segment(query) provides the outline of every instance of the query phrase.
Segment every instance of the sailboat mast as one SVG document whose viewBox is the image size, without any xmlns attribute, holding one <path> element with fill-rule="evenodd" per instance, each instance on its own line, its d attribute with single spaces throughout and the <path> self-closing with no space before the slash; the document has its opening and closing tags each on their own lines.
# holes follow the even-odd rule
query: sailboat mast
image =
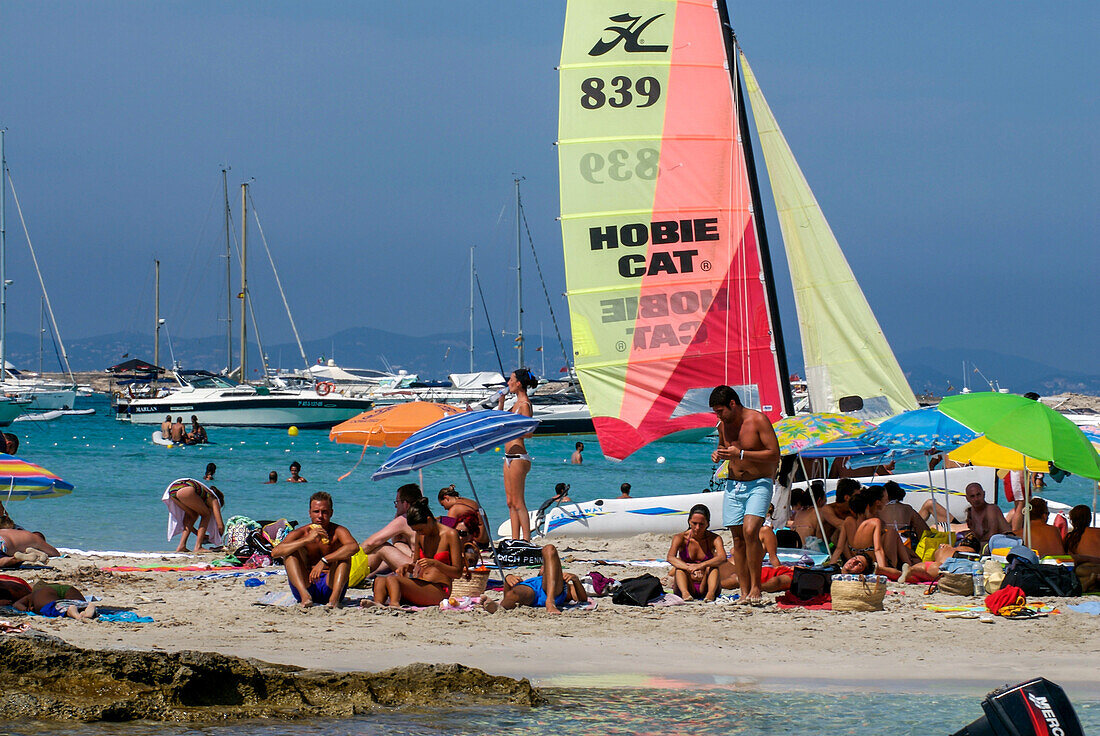
<svg viewBox="0 0 1100 736">
<path fill-rule="evenodd" d="M 517 177 L 514 181 L 516 198 L 516 261 L 518 326 L 516 342 L 518 351 L 518 367 L 525 367 L 524 350 L 522 286 L 521 241 L 520 183 L 521 179 Z"/>
<path fill-rule="evenodd" d="M 7 286 L 6 271 L 6 198 L 7 178 L 6 155 L 4 149 L 4 142 L 5 130 L 0 128 L 0 385 L 4 382 L 7 373 L 6 366 L 6 290 Z"/>
<path fill-rule="evenodd" d="M 475 308 L 474 295 L 474 252 L 475 246 L 470 246 L 470 253 L 469 292 L 470 295 L 469 302 L 469 372 L 474 373 L 474 312 Z"/>
<path fill-rule="evenodd" d="M 246 373 L 247 327 L 247 246 L 247 192 L 248 182 L 241 184 L 242 219 L 241 254 L 241 289 L 238 297 L 241 301 L 240 328 L 240 348 L 239 379 L 243 384 L 247 379 Z"/>
<path fill-rule="evenodd" d="M 159 260 L 155 260 L 155 272 L 154 325 L 154 358 L 153 365 L 159 368 L 159 333 L 161 325 L 160 314 L 160 265 Z"/>
<path fill-rule="evenodd" d="M 38 376 L 42 378 L 43 370 L 44 335 L 45 331 L 44 321 L 45 319 L 45 309 L 44 298 L 40 298 L 40 314 L 39 337 L 39 355 Z"/>
<path fill-rule="evenodd" d="M 773 339 L 779 375 L 779 382 L 785 415 L 792 417 L 795 413 L 784 341 L 783 337 L 770 253 L 764 220 L 759 184 L 748 125 L 747 114 L 741 87 L 737 42 L 731 26 L 725 0 L 720 0 L 717 5 L 723 31 L 723 39 L 733 88 L 738 119 L 738 131 L 742 144 L 753 209 L 753 222 L 757 238 L 763 272 Z"/>
<path fill-rule="evenodd" d="M 227 287 L 226 295 L 227 299 L 227 348 L 226 371 L 231 371 L 233 362 L 232 337 L 232 285 L 231 262 L 232 258 L 230 220 L 231 210 L 228 196 L 227 177 L 228 165 L 222 171 L 224 207 L 224 220 L 226 247 Z"/>
</svg>

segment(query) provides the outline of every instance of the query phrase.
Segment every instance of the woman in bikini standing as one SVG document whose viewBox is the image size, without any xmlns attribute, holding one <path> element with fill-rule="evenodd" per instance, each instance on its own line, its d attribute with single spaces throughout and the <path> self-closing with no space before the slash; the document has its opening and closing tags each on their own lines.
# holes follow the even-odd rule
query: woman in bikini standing
<svg viewBox="0 0 1100 736">
<path fill-rule="evenodd" d="M 511 526 L 511 539 L 522 539 L 527 541 L 531 540 L 530 517 L 525 501 L 525 480 L 531 466 L 531 459 L 526 450 L 524 442 L 525 436 L 511 441 L 506 445 L 503 471 L 505 492 Z M 510 375 L 507 384 L 508 393 L 515 394 L 516 400 L 510 412 L 532 417 L 532 408 L 527 392 L 537 386 L 537 380 L 527 368 L 519 368 Z M 507 394 L 502 394 L 498 401 L 498 409 L 503 410 Z"/>
<path fill-rule="evenodd" d="M 414 551 L 417 559 L 413 563 L 404 565 L 393 575 L 377 577 L 374 582 L 374 596 L 373 605 L 388 605 L 394 608 L 404 604 L 419 606 L 435 606 L 449 596 L 452 582 L 464 572 L 458 531 L 439 523 L 430 510 L 428 499 L 422 498 L 413 504 L 406 516 L 409 526 L 416 532 Z M 366 601 L 360 605 L 372 605 Z"/>
</svg>

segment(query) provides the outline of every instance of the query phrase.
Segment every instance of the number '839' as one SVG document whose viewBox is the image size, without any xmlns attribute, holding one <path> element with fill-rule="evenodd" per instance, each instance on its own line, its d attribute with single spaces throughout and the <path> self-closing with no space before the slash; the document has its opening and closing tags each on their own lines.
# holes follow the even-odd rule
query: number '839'
<svg viewBox="0 0 1100 736">
<path fill-rule="evenodd" d="M 583 108 L 592 110 L 601 108 L 606 104 L 613 108 L 624 108 L 634 104 L 636 95 L 639 99 L 636 106 L 642 108 L 652 106 L 660 99 L 661 87 L 657 78 L 647 76 L 639 78 L 636 82 L 625 76 L 615 76 L 607 83 L 602 78 L 593 77 L 585 79 L 581 84 L 582 95 L 580 101 Z M 609 83 L 610 91 L 604 89 Z"/>
</svg>

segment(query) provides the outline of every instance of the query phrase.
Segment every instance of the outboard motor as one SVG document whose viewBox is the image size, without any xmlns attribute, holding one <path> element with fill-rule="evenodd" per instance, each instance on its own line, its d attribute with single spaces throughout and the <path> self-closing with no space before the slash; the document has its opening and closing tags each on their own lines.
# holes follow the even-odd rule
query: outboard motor
<svg viewBox="0 0 1100 736">
<path fill-rule="evenodd" d="M 1072 705 L 1061 687 L 1042 677 L 1024 683 L 995 690 L 987 695 L 982 704 L 984 715 L 952 736 L 1084 736 L 1083 729 Z"/>
</svg>

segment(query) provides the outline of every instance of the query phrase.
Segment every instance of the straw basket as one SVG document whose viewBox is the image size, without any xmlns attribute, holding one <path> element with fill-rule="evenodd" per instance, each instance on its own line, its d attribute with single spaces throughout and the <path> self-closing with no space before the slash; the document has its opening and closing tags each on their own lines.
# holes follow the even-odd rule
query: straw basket
<svg viewBox="0 0 1100 736">
<path fill-rule="evenodd" d="M 831 586 L 832 610 L 853 612 L 864 611 L 880 611 L 884 609 L 883 603 L 886 592 L 885 582 L 880 581 L 880 576 L 860 576 L 856 579 L 838 579 L 834 576 Z"/>
<path fill-rule="evenodd" d="M 489 570 L 484 568 L 478 568 L 467 572 L 466 574 L 454 580 L 451 587 L 451 596 L 456 598 L 463 597 L 476 598 L 480 596 L 485 592 L 489 575 Z"/>
</svg>

